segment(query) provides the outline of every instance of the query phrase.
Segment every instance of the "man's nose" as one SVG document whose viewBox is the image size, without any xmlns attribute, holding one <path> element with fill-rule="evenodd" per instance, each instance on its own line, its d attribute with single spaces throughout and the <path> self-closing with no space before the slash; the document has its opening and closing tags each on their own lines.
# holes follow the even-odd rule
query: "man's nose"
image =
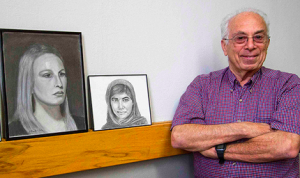
<svg viewBox="0 0 300 178">
<path fill-rule="evenodd" d="M 256 47 L 255 46 L 254 42 L 253 37 L 248 37 L 246 43 L 245 47 L 247 48 L 245 49 L 252 50 Z"/>
</svg>

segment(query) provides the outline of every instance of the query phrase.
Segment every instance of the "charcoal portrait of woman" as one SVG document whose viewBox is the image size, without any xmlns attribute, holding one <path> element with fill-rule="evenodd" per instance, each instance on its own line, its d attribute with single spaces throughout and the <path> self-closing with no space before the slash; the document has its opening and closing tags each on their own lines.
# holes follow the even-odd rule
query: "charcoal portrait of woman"
<svg viewBox="0 0 300 178">
<path fill-rule="evenodd" d="M 73 131 L 85 129 L 86 124 L 83 118 L 72 116 L 69 109 L 67 89 L 68 85 L 68 74 L 65 68 L 64 60 L 56 48 L 45 44 L 33 44 L 27 49 L 21 57 L 18 68 L 17 96 L 16 97 L 16 108 L 14 112 L 13 118 L 9 123 L 9 137 L 32 135 L 35 135 L 57 133 Z"/>
</svg>

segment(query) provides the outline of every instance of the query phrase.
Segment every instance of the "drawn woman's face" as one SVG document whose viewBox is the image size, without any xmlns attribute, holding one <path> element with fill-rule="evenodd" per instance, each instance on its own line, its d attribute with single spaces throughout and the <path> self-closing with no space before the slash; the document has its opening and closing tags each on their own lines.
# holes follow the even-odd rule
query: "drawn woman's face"
<svg viewBox="0 0 300 178">
<path fill-rule="evenodd" d="M 124 119 L 130 115 L 132 111 L 133 106 L 133 102 L 131 98 L 125 93 L 118 93 L 120 94 L 116 94 L 111 97 L 111 106 L 114 114 L 120 119 Z"/>
<path fill-rule="evenodd" d="M 63 103 L 65 99 L 66 95 L 66 91 L 67 81 L 65 69 L 63 64 L 60 58 L 55 55 L 50 53 L 46 53 L 36 59 L 33 65 L 34 83 L 33 92 L 35 96 L 35 98 L 42 102 L 43 103 L 49 105 L 59 105 Z"/>
</svg>

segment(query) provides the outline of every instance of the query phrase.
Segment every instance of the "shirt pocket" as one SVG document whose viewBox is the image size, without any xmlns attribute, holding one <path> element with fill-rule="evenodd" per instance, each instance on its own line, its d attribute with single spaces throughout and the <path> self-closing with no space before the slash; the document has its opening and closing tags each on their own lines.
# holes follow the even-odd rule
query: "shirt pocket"
<svg viewBox="0 0 300 178">
<path fill-rule="evenodd" d="M 272 116 L 275 111 L 275 95 L 271 93 L 267 94 L 267 93 L 265 94 L 260 96 L 258 102 L 259 100 L 257 107 L 257 111 L 254 115 L 254 122 L 259 123 L 265 123 L 270 124 L 272 117 Z"/>
<path fill-rule="evenodd" d="M 267 117 L 267 116 L 260 117 L 262 116 L 259 116 L 253 120 L 255 121 L 253 122 L 258 123 L 265 123 L 270 124 L 271 118 L 271 116 Z"/>
<path fill-rule="evenodd" d="M 257 115 L 254 119 L 254 122 L 259 123 L 265 123 L 270 124 L 273 112 L 273 111 L 270 106 L 269 108 L 263 107 L 265 108 L 262 108 L 258 109 Z"/>
<path fill-rule="evenodd" d="M 219 105 L 215 105 L 210 109 L 208 111 L 205 115 L 205 123 L 208 125 L 223 124 L 232 123 L 233 121 L 234 108 L 233 107 L 229 108 L 225 108 Z"/>
</svg>

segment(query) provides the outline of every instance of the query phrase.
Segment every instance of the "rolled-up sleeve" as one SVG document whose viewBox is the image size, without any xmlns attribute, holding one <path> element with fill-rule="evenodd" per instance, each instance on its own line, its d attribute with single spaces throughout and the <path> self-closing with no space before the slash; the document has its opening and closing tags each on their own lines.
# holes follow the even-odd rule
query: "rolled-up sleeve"
<svg viewBox="0 0 300 178">
<path fill-rule="evenodd" d="M 300 83 L 299 79 L 296 75 L 292 75 L 284 84 L 277 97 L 276 110 L 273 114 L 271 120 L 271 128 L 279 130 L 298 134 L 300 135 Z"/>
<path fill-rule="evenodd" d="M 183 95 L 181 96 L 180 101 L 173 118 L 171 130 L 174 126 L 178 125 L 194 123 L 200 124 L 204 124 L 204 120 L 203 99 L 203 92 L 202 88 L 203 82 L 201 82 L 201 76 L 197 76 L 194 80 L 187 88 L 187 89 Z"/>
</svg>

